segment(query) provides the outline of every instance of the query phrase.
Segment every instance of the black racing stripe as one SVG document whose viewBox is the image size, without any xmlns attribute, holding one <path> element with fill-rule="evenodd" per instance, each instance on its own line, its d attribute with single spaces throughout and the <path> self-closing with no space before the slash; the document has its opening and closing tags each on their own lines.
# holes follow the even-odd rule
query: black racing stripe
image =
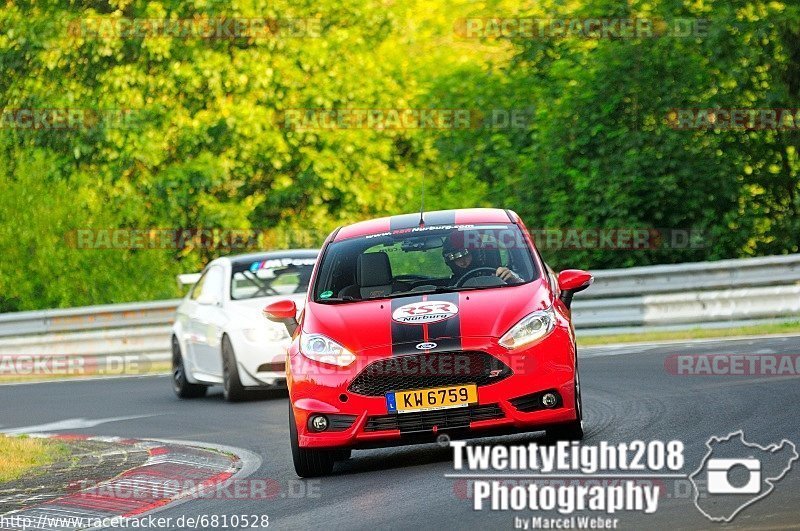
<svg viewBox="0 0 800 531">
<path fill-rule="evenodd" d="M 419 214 L 406 214 L 404 215 L 391 216 L 390 221 L 390 230 L 395 230 L 419 227 Z"/>
<path fill-rule="evenodd" d="M 392 355 L 395 356 L 419 351 L 414 350 L 414 345 L 424 341 L 424 334 L 423 325 L 415 324 L 404 324 L 391 319 L 391 328 Z M 421 302 L 423 299 L 422 295 L 392 299 L 391 304 L 392 315 L 396 309 L 407 304 Z"/>
<path fill-rule="evenodd" d="M 455 224 L 455 220 L 456 214 L 454 210 L 447 210 L 449 211 L 424 212 L 423 217 L 425 224 L 429 226 L 438 225 L 451 225 Z M 395 230 L 419 227 L 420 216 L 417 212 L 413 214 L 409 214 L 394 216 L 390 218 L 390 230 Z"/>
<path fill-rule="evenodd" d="M 438 352 L 453 351 L 460 351 L 462 347 L 461 338 L 461 334 L 460 313 L 451 318 L 428 325 L 428 341 L 437 343 L 437 347 L 433 350 Z M 428 302 L 443 301 L 449 302 L 458 306 L 459 300 L 459 293 L 445 293 L 428 296 Z"/>
<path fill-rule="evenodd" d="M 447 211 L 443 211 L 424 213 L 423 218 L 427 226 L 439 225 L 455 225 L 456 212 L 452 209 Z"/>
</svg>

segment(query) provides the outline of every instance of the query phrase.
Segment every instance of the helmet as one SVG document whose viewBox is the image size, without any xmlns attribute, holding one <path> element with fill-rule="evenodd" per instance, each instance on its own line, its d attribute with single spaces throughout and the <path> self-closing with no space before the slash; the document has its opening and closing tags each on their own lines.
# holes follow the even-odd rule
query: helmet
<svg viewBox="0 0 800 531">
<path fill-rule="evenodd" d="M 465 243 L 464 233 L 460 231 L 457 231 L 450 234 L 443 243 L 442 254 L 446 262 L 450 264 L 459 258 L 467 256 L 470 252 Z"/>
</svg>

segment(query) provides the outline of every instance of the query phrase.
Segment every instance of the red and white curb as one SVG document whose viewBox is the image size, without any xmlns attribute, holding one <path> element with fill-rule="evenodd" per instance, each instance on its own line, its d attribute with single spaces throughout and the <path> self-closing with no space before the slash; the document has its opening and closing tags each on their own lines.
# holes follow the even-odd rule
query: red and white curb
<svg viewBox="0 0 800 531">
<path fill-rule="evenodd" d="M 71 530 L 92 528 L 98 522 L 118 518 L 136 518 L 163 508 L 206 496 L 221 488 L 234 478 L 246 477 L 259 468 L 262 459 L 251 452 L 233 447 L 195 442 L 56 434 L 34 434 L 30 437 L 98 441 L 132 446 L 139 450 L 145 449 L 149 455 L 145 463 L 109 479 L 37 505 L 0 515 L 0 529 L 17 530 L 28 529 Z"/>
</svg>

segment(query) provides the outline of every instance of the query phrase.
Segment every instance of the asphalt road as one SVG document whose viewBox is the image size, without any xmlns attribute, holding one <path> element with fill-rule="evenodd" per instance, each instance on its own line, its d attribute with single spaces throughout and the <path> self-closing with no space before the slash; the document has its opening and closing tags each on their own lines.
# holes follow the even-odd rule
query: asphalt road
<svg viewBox="0 0 800 531">
<path fill-rule="evenodd" d="M 410 528 L 425 529 L 512 528 L 515 517 L 531 517 L 531 512 L 508 512 L 473 511 L 471 499 L 463 497 L 464 481 L 444 477 L 453 471 L 451 450 L 432 445 L 355 452 L 351 461 L 338 465 L 334 476 L 316 480 L 297 480 L 292 467 L 287 426 L 288 403 L 285 397 L 269 397 L 238 404 L 225 403 L 219 391 L 199 400 L 179 401 L 172 393 L 168 376 L 0 386 L 0 431 L 49 424 L 47 431 L 208 442 L 247 449 L 260 455 L 264 463 L 250 478 L 271 479 L 281 485 L 281 494 L 270 500 L 234 499 L 199 499 L 160 511 L 159 516 L 268 514 L 273 529 L 307 529 L 321 527 L 340 529 Z M 583 349 L 581 371 L 587 432 L 586 443 L 627 442 L 636 439 L 681 439 L 685 444 L 686 474 L 695 470 L 706 454 L 705 442 L 713 435 L 721 436 L 742 428 L 748 441 L 764 445 L 786 438 L 800 444 L 800 388 L 797 377 L 763 376 L 675 376 L 665 371 L 665 359 L 672 354 L 740 353 L 747 354 L 800 354 L 800 337 L 700 342 L 642 347 Z M 798 526 L 800 516 L 796 493 L 800 490 L 800 461 L 769 495 L 738 515 L 729 528 L 773 529 Z M 617 513 L 620 528 L 706 529 L 715 527 L 695 507 L 685 488 L 669 479 L 656 514 Z M 537 439 L 534 434 L 495 439 L 519 443 Z M 81 429 L 89 420 L 97 424 Z"/>
</svg>

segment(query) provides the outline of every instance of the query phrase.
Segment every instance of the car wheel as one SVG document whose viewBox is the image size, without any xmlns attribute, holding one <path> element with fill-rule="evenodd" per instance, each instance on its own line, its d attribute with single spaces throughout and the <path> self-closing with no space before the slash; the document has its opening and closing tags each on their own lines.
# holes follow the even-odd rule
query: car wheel
<svg viewBox="0 0 800 531">
<path fill-rule="evenodd" d="M 583 439 L 584 435 L 582 417 L 582 400 L 579 373 L 576 364 L 575 377 L 575 387 L 574 392 L 575 400 L 576 420 L 547 430 L 546 434 L 548 439 L 555 441 L 579 441 Z"/>
<path fill-rule="evenodd" d="M 298 434 L 294 417 L 290 407 L 289 422 L 292 456 L 295 470 L 298 476 L 303 478 L 324 476 L 332 472 L 337 455 L 337 452 L 341 454 L 343 450 L 309 449 L 301 448 L 299 444 Z"/>
<path fill-rule="evenodd" d="M 234 351 L 228 336 L 223 336 L 222 343 L 223 386 L 223 390 L 224 398 L 230 402 L 236 402 L 244 399 L 245 393 L 245 389 L 239 377 L 238 368 Z"/>
<path fill-rule="evenodd" d="M 207 391 L 207 386 L 199 384 L 194 384 L 188 381 L 186 377 L 186 371 L 181 353 L 179 342 L 174 335 L 172 338 L 172 377 L 173 389 L 176 395 L 180 398 L 196 398 L 204 396 Z"/>
</svg>

